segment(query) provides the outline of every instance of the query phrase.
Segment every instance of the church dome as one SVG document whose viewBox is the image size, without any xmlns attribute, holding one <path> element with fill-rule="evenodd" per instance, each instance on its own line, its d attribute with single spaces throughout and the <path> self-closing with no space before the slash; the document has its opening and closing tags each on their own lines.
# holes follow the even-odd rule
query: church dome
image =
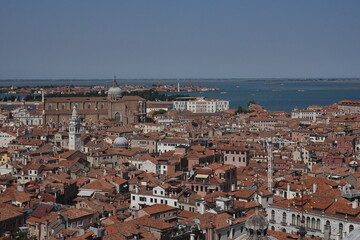
<svg viewBox="0 0 360 240">
<path fill-rule="evenodd" d="M 251 216 L 246 220 L 245 225 L 246 228 L 249 229 L 256 231 L 261 230 L 259 231 L 264 231 L 268 228 L 269 224 L 266 218 L 262 215 L 257 213 Z"/>
<path fill-rule="evenodd" d="M 116 80 L 116 76 L 114 76 L 114 79 L 112 85 L 109 89 L 108 92 L 108 96 L 113 96 L 120 97 L 122 96 L 122 92 L 123 92 L 119 86 L 118 85 Z"/>
<path fill-rule="evenodd" d="M 116 87 L 110 87 L 108 91 L 108 96 L 113 95 L 117 97 L 121 97 L 122 96 L 122 92 L 124 92 L 120 89 L 122 88 Z"/>
<path fill-rule="evenodd" d="M 114 141 L 112 145 L 115 147 L 128 147 L 128 140 L 124 137 L 117 137 Z"/>
</svg>

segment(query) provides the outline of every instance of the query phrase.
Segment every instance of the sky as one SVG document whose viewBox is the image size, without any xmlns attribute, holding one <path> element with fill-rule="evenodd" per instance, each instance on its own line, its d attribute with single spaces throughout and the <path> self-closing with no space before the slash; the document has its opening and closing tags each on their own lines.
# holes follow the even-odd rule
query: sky
<svg viewBox="0 0 360 240">
<path fill-rule="evenodd" d="M 270 0 L 228 0 L 224 1 L 200 0 L 102 0 L 42 0 L 1 0 L 0 5 L 0 79 L 60 79 L 111 78 L 115 74 L 120 79 L 193 78 L 325 78 L 360 77 L 360 1 L 356 0 Z"/>
</svg>

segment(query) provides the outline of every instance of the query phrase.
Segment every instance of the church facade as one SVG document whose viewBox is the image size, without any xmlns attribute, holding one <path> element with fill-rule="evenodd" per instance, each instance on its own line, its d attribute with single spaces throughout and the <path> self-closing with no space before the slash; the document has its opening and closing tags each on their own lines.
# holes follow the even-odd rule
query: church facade
<svg viewBox="0 0 360 240">
<path fill-rule="evenodd" d="M 68 124 L 72 114 L 72 111 L 75 107 L 80 118 L 85 125 L 92 125 L 102 121 L 113 120 L 127 124 L 143 122 L 145 121 L 146 113 L 146 100 L 137 96 L 122 96 L 122 92 L 119 87 L 113 86 L 108 90 L 108 97 L 60 97 L 44 98 L 43 102 L 44 102 L 43 110 L 44 123 L 49 125 L 52 127 L 59 127 Z"/>
</svg>

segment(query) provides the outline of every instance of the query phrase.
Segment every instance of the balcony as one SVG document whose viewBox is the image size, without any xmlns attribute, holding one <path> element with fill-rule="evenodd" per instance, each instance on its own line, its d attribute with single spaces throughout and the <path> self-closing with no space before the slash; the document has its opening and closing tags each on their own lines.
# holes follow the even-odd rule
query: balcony
<svg viewBox="0 0 360 240">
<path fill-rule="evenodd" d="M 321 230 L 319 229 L 317 229 L 305 226 L 305 228 L 308 233 L 311 232 L 321 232 Z M 297 225 L 289 224 L 296 227 L 294 228 L 300 229 L 300 225 Z"/>
<path fill-rule="evenodd" d="M 283 226 L 287 226 L 288 225 L 287 222 L 283 222 L 282 220 L 281 225 Z"/>
<path fill-rule="evenodd" d="M 277 223 L 276 222 L 275 220 L 271 219 L 268 221 L 273 224 Z"/>
</svg>

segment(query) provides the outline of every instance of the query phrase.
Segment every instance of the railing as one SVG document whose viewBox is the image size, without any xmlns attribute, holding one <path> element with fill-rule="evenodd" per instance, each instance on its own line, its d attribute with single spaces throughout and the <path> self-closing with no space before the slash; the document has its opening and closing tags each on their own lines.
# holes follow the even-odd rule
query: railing
<svg viewBox="0 0 360 240">
<path fill-rule="evenodd" d="M 321 232 L 321 230 L 320 229 L 310 228 L 312 227 L 307 227 L 305 226 L 306 231 L 311 232 Z M 290 224 L 290 225 L 296 227 L 294 228 L 300 229 L 301 226 L 299 225 Z"/>
<path fill-rule="evenodd" d="M 342 197 L 349 198 L 355 198 L 360 196 L 360 191 L 356 192 L 345 191 L 347 192 L 343 192 L 342 195 L 341 193 Z"/>
</svg>

